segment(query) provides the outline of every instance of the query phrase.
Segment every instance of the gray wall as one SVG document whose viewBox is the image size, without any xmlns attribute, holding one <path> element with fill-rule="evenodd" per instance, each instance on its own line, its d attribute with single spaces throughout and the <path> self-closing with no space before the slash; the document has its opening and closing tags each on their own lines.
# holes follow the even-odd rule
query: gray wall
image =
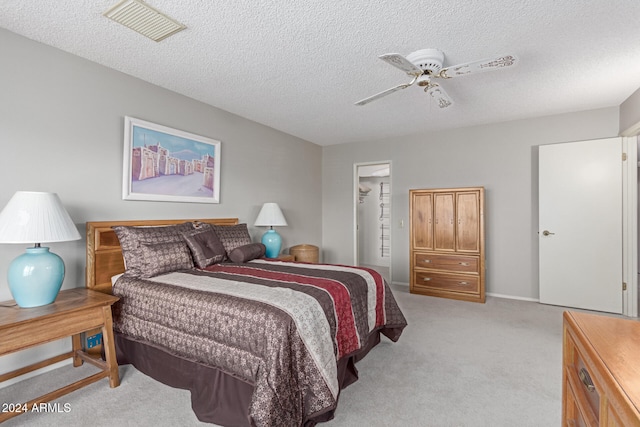
<svg viewBox="0 0 640 427">
<path fill-rule="evenodd" d="M 83 236 L 86 222 L 95 220 L 236 217 L 249 224 L 254 241 L 258 241 L 265 229 L 252 226 L 263 202 L 278 202 L 290 226 L 279 228 L 285 247 L 306 243 L 321 246 L 321 147 L 104 67 L 0 29 L 0 148 L 0 210 L 17 190 L 48 191 L 57 192 Z M 131 116 L 221 141 L 221 204 L 207 204 L 125 201 L 121 199 L 124 116 Z M 50 248 L 65 260 L 67 272 L 63 288 L 84 287 L 85 238 L 80 241 L 52 244 Z M 0 359 L 0 373 L 41 359 L 46 354 L 53 355 L 69 347 L 65 340 Z M 5 278 L 9 262 L 24 251 L 25 245 L 0 245 L 0 277 Z M 0 283 L 0 301 L 12 299 L 4 278 Z"/>
<path fill-rule="evenodd" d="M 487 265 L 486 280 L 488 293 L 528 299 L 538 299 L 537 192 L 537 145 L 610 137 L 618 135 L 619 121 L 618 107 L 466 128 L 443 132 L 362 143 L 336 145 L 323 148 L 323 255 L 326 262 L 353 263 L 353 163 L 392 160 L 392 282 L 409 284 L 408 189 L 452 187 L 484 186 L 486 190 L 486 253 Z M 404 228 L 399 227 L 404 220 Z"/>
<path fill-rule="evenodd" d="M 637 133 L 638 129 L 637 127 L 640 123 L 640 89 L 638 89 L 623 102 L 620 107 L 620 132 L 622 133 L 630 129 L 634 129 Z"/>
<path fill-rule="evenodd" d="M 251 226 L 263 201 L 277 201 L 281 206 L 290 226 L 280 229 L 286 247 L 304 242 L 322 247 L 322 259 L 327 262 L 353 263 L 353 163 L 392 160 L 393 199 L 392 224 L 393 281 L 408 284 L 408 189 L 416 188 L 482 185 L 487 188 L 487 292 L 525 298 L 537 298 L 537 145 L 615 136 L 620 125 L 640 120 L 635 96 L 622 106 L 624 121 L 616 108 L 612 108 L 365 143 L 321 147 L 24 38 L 0 28 L 0 148 L 0 206 L 4 206 L 16 190 L 57 191 L 83 236 L 85 222 L 91 220 L 214 217 L 237 217 Z M 127 201 L 121 199 L 123 124 L 125 114 L 222 141 L 222 184 L 220 205 Z M 75 242 L 52 244 L 52 250 L 62 256 L 68 268 L 64 288 L 84 286 L 85 239 Z M 0 372 L 5 372 L 68 349 L 65 340 L 0 359 Z M 5 277 L 9 262 L 24 251 L 23 245 L 0 245 L 0 277 Z M 11 298 L 7 286 L 0 281 L 0 301 Z M 264 230 L 250 227 L 254 240 L 258 240 Z M 264 159 L 269 159 L 270 167 L 263 167 Z"/>
</svg>

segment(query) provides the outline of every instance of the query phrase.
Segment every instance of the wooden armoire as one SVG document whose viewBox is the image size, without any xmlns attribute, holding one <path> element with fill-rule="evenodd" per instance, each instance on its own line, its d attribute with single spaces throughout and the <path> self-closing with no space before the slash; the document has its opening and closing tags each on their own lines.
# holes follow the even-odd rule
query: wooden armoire
<svg viewBox="0 0 640 427">
<path fill-rule="evenodd" d="M 485 303 L 485 247 L 484 224 L 484 187 L 469 187 L 467 188 L 425 189 L 410 190 L 410 293 L 442 297 Z"/>
</svg>

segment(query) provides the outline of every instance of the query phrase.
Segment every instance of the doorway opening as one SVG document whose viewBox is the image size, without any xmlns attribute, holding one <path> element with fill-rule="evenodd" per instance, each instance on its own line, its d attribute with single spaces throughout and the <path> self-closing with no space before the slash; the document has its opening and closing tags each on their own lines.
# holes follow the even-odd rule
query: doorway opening
<svg viewBox="0 0 640 427">
<path fill-rule="evenodd" d="M 355 232 L 354 241 L 354 265 L 371 268 L 381 273 L 390 284 L 391 280 L 391 161 L 380 161 L 382 162 L 358 163 L 354 165 L 354 228 Z"/>
</svg>

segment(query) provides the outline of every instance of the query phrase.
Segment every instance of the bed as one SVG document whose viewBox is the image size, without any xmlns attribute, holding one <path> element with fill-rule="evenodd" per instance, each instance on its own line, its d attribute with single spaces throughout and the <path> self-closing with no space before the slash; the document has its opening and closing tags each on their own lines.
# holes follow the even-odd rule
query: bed
<svg viewBox="0 0 640 427">
<path fill-rule="evenodd" d="M 337 408 L 340 391 L 358 379 L 355 364 L 380 342 L 382 334 L 395 343 L 407 323 L 384 279 L 375 271 L 360 267 L 280 261 L 263 258 L 264 248 L 250 240 L 246 226 L 234 218 L 213 219 L 116 221 L 87 222 L 87 266 L 86 287 L 119 296 L 120 300 L 113 308 L 115 345 L 119 365 L 129 364 L 162 383 L 191 391 L 192 408 L 199 420 L 225 426 L 310 426 L 332 419 Z"/>
</svg>

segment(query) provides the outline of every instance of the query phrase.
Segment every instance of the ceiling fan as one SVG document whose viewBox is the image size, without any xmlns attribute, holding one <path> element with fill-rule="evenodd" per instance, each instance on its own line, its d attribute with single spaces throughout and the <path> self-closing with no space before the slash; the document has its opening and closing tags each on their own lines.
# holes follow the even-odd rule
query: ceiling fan
<svg viewBox="0 0 640 427">
<path fill-rule="evenodd" d="M 446 108 L 452 105 L 453 101 L 441 86 L 431 80 L 437 78 L 448 79 L 469 74 L 494 70 L 514 65 L 517 61 L 517 57 L 510 55 L 506 55 L 491 59 L 487 59 L 443 68 L 444 53 L 437 49 L 423 49 L 411 53 L 405 57 L 396 53 L 380 55 L 379 58 L 413 77 L 411 81 L 386 90 L 356 102 L 355 105 L 361 106 L 400 90 L 405 89 L 416 83 L 419 86 L 424 87 L 424 91 L 432 97 L 440 108 Z"/>
</svg>

